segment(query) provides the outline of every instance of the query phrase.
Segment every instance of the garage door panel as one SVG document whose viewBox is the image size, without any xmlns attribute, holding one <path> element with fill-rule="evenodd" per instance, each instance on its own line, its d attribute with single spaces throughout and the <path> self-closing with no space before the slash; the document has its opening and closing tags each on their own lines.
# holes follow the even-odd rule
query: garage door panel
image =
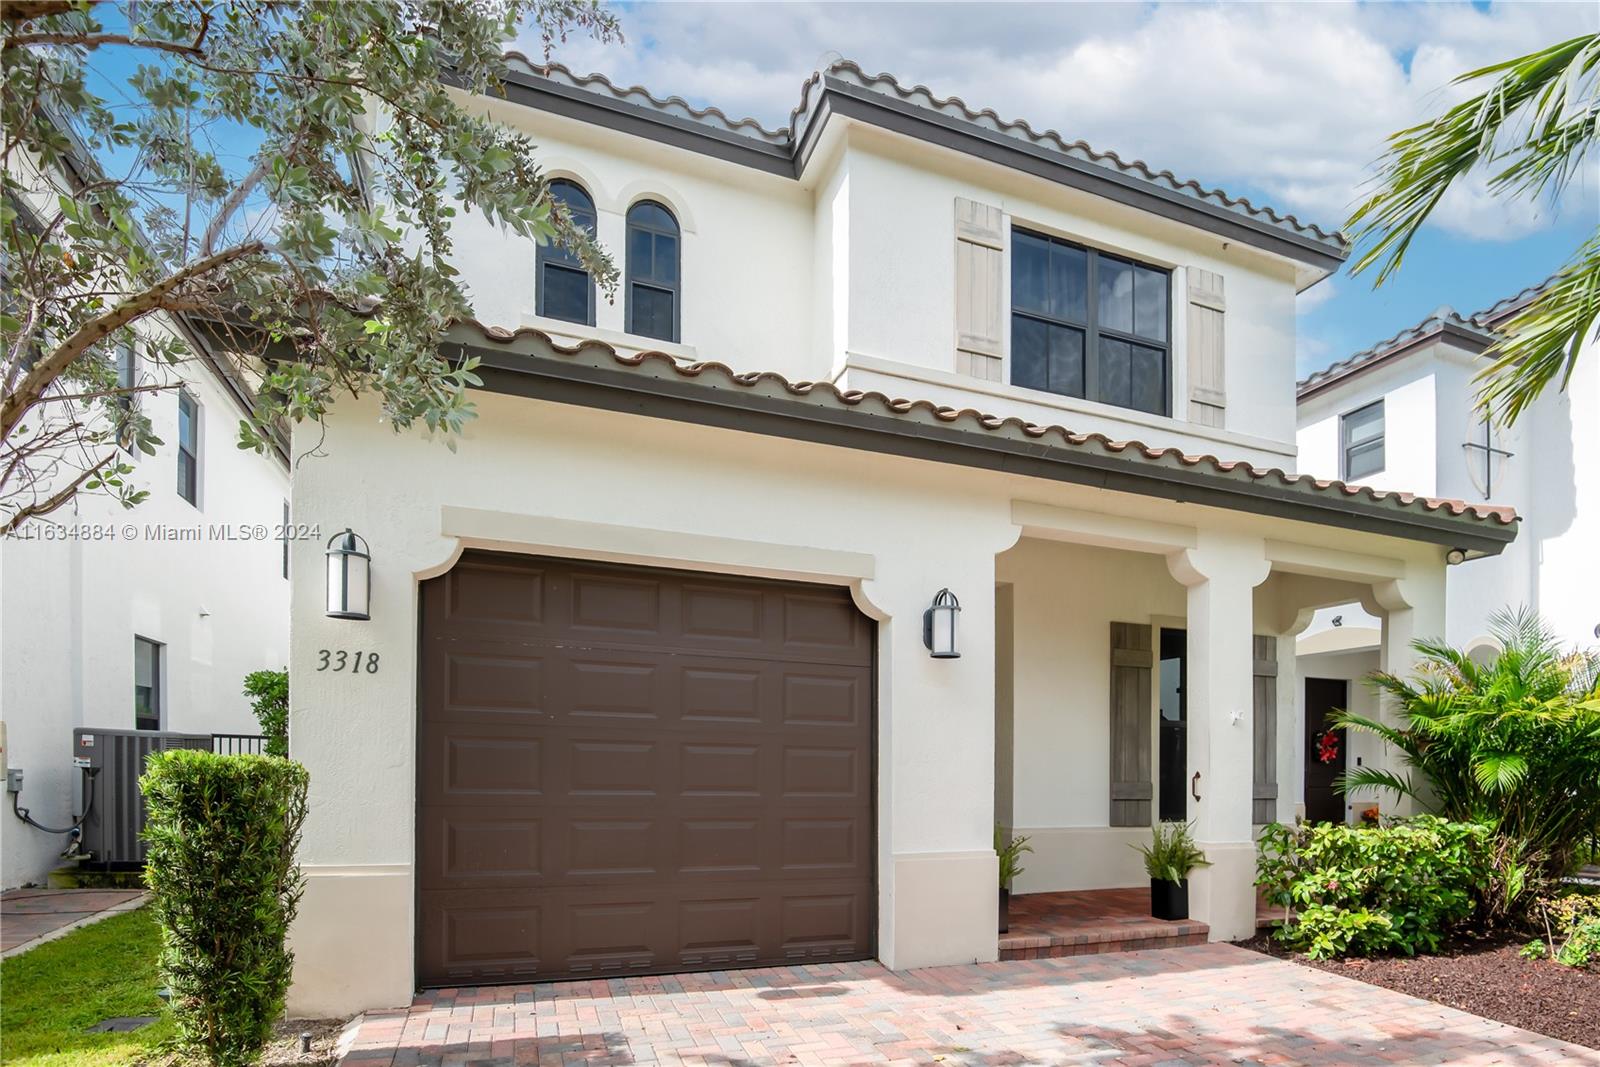
<svg viewBox="0 0 1600 1067">
<path fill-rule="evenodd" d="M 874 903 L 871 627 L 844 591 L 746 579 L 468 553 L 450 574 L 424 584 L 419 773 L 419 974 L 424 984 L 589 977 L 871 957 Z M 506 916 L 507 937 L 495 938 L 496 914 Z"/>
</svg>

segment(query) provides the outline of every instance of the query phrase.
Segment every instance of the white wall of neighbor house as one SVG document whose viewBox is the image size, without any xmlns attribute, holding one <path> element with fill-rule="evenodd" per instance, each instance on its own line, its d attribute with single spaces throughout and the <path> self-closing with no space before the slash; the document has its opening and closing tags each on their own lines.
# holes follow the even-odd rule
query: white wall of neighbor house
<svg viewBox="0 0 1600 1067">
<path fill-rule="evenodd" d="M 1596 341 L 1590 339 L 1565 390 L 1550 387 L 1512 427 L 1493 427 L 1489 442 L 1510 455 L 1484 456 L 1484 427 L 1474 405 L 1483 358 L 1453 345 L 1436 343 L 1395 360 L 1391 366 L 1353 378 L 1300 404 L 1301 471 L 1321 477 L 1339 476 L 1338 416 L 1383 397 L 1386 411 L 1386 470 L 1361 481 L 1379 488 L 1430 493 L 1450 499 L 1515 507 L 1521 519 L 1518 538 L 1497 556 L 1467 561 L 1448 570 L 1446 627 L 1442 636 L 1459 647 L 1491 647 L 1491 619 L 1498 611 L 1528 607 L 1538 611 L 1567 645 L 1591 646 L 1600 641 L 1600 568 L 1594 564 L 1594 547 L 1600 543 L 1600 476 L 1585 458 L 1600 454 L 1600 373 Z M 1356 605 L 1319 614 L 1307 634 L 1325 631 L 1333 614 L 1343 614 L 1346 625 L 1373 626 L 1377 621 Z"/>
<path fill-rule="evenodd" d="M 34 520 L 19 537 L 0 540 L 0 720 L 4 720 L 7 765 L 26 771 L 21 803 L 42 823 L 64 827 L 72 820 L 79 774 L 71 765 L 74 726 L 134 729 L 134 648 L 136 635 L 161 644 L 161 728 L 200 733 L 258 733 L 241 685 L 247 672 L 287 665 L 289 585 L 282 572 L 282 541 L 275 540 L 289 493 L 287 473 L 280 460 L 236 448 L 239 409 L 211 374 L 187 363 L 179 370 L 199 409 L 198 507 L 177 494 L 178 395 L 174 390 L 151 394 L 139 400 L 162 443 L 154 456 L 134 456 L 132 480 L 151 495 L 131 511 L 103 496 L 85 494 L 47 520 Z M 41 881 L 56 864 L 67 839 L 28 828 L 6 811 L 0 819 L 0 886 Z M 141 359 L 141 382 L 154 382 L 160 372 Z"/>
</svg>

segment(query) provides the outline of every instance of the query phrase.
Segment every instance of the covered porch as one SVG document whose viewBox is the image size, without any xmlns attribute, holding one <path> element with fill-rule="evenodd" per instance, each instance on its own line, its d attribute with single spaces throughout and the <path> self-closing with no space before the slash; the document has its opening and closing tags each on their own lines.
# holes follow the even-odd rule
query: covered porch
<svg viewBox="0 0 1600 1067">
<path fill-rule="evenodd" d="M 1297 682 L 1295 640 L 1319 607 L 1356 600 L 1371 606 L 1382 624 L 1380 654 L 1383 665 L 1402 670 L 1411 659 L 1410 641 L 1442 628 L 1445 586 L 1436 548 L 1370 538 L 1353 539 L 1370 553 L 1262 536 L 1263 525 L 1187 526 L 1016 501 L 1012 508 L 1020 540 L 996 557 L 995 819 L 1006 832 L 1030 839 L 1013 892 L 1011 929 L 998 941 L 1001 958 L 1030 958 L 1247 938 L 1263 920 L 1254 889 L 1255 841 L 1262 825 L 1303 814 L 1304 697 Z M 1150 917 L 1149 882 L 1138 846 L 1149 841 L 1153 823 L 1186 821 L 1210 863 L 1190 875 L 1188 920 L 1168 923 Z M 1378 750 L 1364 755 L 1371 763 L 1390 758 Z"/>
</svg>

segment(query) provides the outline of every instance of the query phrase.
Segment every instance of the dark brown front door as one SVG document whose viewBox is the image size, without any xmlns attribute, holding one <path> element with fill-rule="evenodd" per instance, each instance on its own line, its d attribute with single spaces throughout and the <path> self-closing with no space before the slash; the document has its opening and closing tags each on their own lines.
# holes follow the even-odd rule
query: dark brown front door
<svg viewBox="0 0 1600 1067">
<path fill-rule="evenodd" d="M 1337 755 L 1331 764 L 1322 762 L 1319 755 L 1319 741 L 1328 729 L 1331 715 L 1348 707 L 1348 682 L 1341 679 L 1307 678 L 1305 682 L 1306 745 L 1305 766 L 1305 800 L 1307 820 L 1313 822 L 1345 822 L 1347 800 L 1333 788 L 1335 779 L 1345 771 L 1347 734 L 1342 729 L 1338 733 Z"/>
<path fill-rule="evenodd" d="M 447 575 L 422 583 L 418 824 L 418 975 L 422 985 L 627 975 L 869 958 L 874 954 L 873 663 L 871 626 L 842 589 L 551 559 L 468 553 Z"/>
</svg>

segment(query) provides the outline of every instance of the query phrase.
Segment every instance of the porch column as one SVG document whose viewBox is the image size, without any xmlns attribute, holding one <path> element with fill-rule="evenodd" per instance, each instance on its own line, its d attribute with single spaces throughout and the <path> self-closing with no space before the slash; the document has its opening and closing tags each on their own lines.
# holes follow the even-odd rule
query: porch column
<svg viewBox="0 0 1600 1067">
<path fill-rule="evenodd" d="M 1211 940 L 1231 940 L 1252 936 L 1255 929 L 1252 744 L 1253 722 L 1253 590 L 1270 572 L 1262 540 L 1201 531 L 1198 546 L 1168 555 L 1169 570 L 1187 589 L 1188 661 L 1187 717 L 1188 782 L 1195 837 L 1211 864 L 1190 874 L 1190 914 L 1209 925 Z"/>
<path fill-rule="evenodd" d="M 1441 559 L 1438 566 L 1428 569 L 1409 567 L 1406 578 L 1373 584 L 1370 602 L 1364 598 L 1363 607 L 1382 618 L 1378 665 L 1382 671 L 1405 678 L 1411 675 L 1419 658 L 1412 645 L 1416 640 L 1441 638 L 1445 631 L 1445 569 Z M 1410 798 L 1398 798 L 1386 791 L 1378 800 L 1383 814 L 1408 815 L 1417 813 L 1418 805 Z M 1382 695 L 1378 712 L 1385 724 L 1400 725 L 1404 716 L 1392 697 Z M 1404 777 L 1409 770 L 1401 755 L 1385 745 L 1383 755 L 1385 768 Z"/>
</svg>

